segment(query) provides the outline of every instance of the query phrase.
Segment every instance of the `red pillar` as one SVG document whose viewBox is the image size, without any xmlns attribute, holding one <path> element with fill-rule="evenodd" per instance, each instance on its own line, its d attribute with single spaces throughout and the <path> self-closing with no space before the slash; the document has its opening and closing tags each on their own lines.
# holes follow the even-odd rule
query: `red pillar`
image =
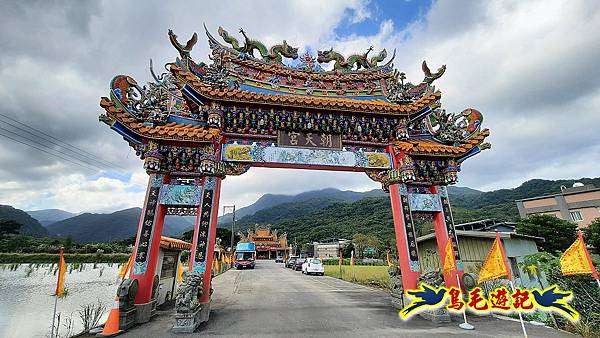
<svg viewBox="0 0 600 338">
<path fill-rule="evenodd" d="M 214 251 L 220 193 L 221 182 L 221 178 L 208 176 L 203 179 L 202 200 L 198 210 L 190 258 L 189 270 L 203 274 L 203 294 L 199 301 L 202 303 L 208 302 L 210 298 L 211 275 Z"/>
<path fill-rule="evenodd" d="M 420 268 L 416 236 L 413 222 L 408 200 L 408 193 L 406 184 L 402 183 L 398 183 L 389 185 L 389 189 L 395 232 L 396 242 L 403 287 L 404 290 L 417 289 L 417 281 L 420 275 Z M 393 147 L 389 146 L 386 151 L 392 156 L 392 168 L 397 169 L 403 153 L 397 156 L 394 151 Z"/>
<path fill-rule="evenodd" d="M 463 273 L 462 264 L 460 261 L 460 257 L 457 240 L 455 232 L 448 199 L 447 191 L 445 187 L 439 188 L 434 185 L 431 189 L 431 193 L 439 195 L 442 209 L 441 211 L 434 214 L 434 220 L 433 220 L 439 256 L 442 268 L 445 257 L 445 251 L 448 238 L 453 241 L 453 246 L 457 263 L 457 271 L 460 278 L 462 278 Z M 455 271 L 448 273 L 444 273 L 444 279 L 446 287 L 459 287 Z"/>
<path fill-rule="evenodd" d="M 417 289 L 417 280 L 420 275 L 420 268 L 418 258 L 418 252 L 416 238 L 408 204 L 402 193 L 406 194 L 406 185 L 402 184 L 393 184 L 389 186 L 391 203 L 394 225 L 398 255 L 403 287 L 404 290 Z"/>
<path fill-rule="evenodd" d="M 160 245 L 160 240 L 167 208 L 159 203 L 160 190 L 164 182 L 168 183 L 169 177 L 158 174 L 150 174 L 148 187 L 141 215 L 136 238 L 136 243 L 134 251 L 135 255 L 135 260 L 134 265 L 130 273 L 130 278 L 138 280 L 138 290 L 134 302 L 136 304 L 145 304 L 150 302 L 152 298 L 152 289 Z"/>
</svg>

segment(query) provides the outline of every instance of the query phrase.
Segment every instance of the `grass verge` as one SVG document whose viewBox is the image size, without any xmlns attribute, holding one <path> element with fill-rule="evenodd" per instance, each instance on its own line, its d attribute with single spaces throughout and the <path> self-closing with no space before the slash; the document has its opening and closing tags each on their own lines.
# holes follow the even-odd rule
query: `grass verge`
<svg viewBox="0 0 600 338">
<path fill-rule="evenodd" d="M 325 275 L 332 277 L 359 284 L 379 287 L 387 289 L 389 286 L 388 266 L 359 266 L 357 265 L 353 267 L 345 265 L 342 265 L 341 274 L 340 273 L 340 267 L 332 265 L 325 265 Z"/>
<path fill-rule="evenodd" d="M 24 253 L 0 253 L 0 264 L 23 263 L 57 263 L 59 259 L 59 254 L 39 253 L 30 254 Z M 65 253 L 64 255 L 66 263 L 122 263 L 127 261 L 130 255 L 125 253 L 107 254 L 73 254 Z"/>
</svg>

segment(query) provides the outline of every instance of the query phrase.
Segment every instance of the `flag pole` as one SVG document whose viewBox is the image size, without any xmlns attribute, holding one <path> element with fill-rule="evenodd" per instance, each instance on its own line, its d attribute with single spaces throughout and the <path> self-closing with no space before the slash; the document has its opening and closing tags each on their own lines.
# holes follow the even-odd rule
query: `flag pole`
<svg viewBox="0 0 600 338">
<path fill-rule="evenodd" d="M 524 324 L 524 321 L 522 317 L 521 311 L 517 311 L 517 312 L 519 316 L 520 321 L 524 336 L 526 338 L 528 337 Z M 509 283 L 512 289 L 512 292 L 515 292 L 515 288 L 511 279 L 509 279 Z"/>
<path fill-rule="evenodd" d="M 54 295 L 55 299 L 54 305 L 53 318 L 51 332 L 51 338 L 54 338 L 55 326 L 56 314 L 57 308 L 57 304 L 58 296 L 56 295 Z"/>
<path fill-rule="evenodd" d="M 592 261 L 584 241 L 583 234 L 581 230 L 578 230 L 578 236 L 581 241 L 585 254 L 587 260 L 592 272 L 592 274 L 597 283 L 597 284 L 600 289 L 600 280 L 598 274 Z"/>
<path fill-rule="evenodd" d="M 503 245 L 500 237 L 500 233 L 496 230 L 496 241 L 498 241 L 498 243 L 502 258 L 507 273 L 506 275 L 509 281 L 509 283 L 512 289 L 512 292 L 515 292 L 515 288 L 513 282 L 513 277 L 509 266 L 507 261 L 507 257 L 505 253 Z M 527 338 L 528 337 L 524 323 L 524 322 L 521 311 L 517 311 L 518 313 L 522 329 L 525 338 Z"/>
<path fill-rule="evenodd" d="M 459 327 L 462 329 L 469 330 L 473 330 L 474 328 L 474 326 L 472 324 L 468 323 L 466 313 L 466 305 L 463 311 L 463 313 L 464 323 L 459 324 Z M 460 279 L 458 272 L 458 270 L 455 271 L 457 272 L 456 274 L 457 282 L 460 290 L 461 289 L 462 290 Z"/>
</svg>

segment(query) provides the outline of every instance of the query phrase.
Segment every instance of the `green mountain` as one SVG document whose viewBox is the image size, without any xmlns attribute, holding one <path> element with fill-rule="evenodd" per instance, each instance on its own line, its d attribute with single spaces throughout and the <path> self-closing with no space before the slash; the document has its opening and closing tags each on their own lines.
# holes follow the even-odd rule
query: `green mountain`
<svg viewBox="0 0 600 338">
<path fill-rule="evenodd" d="M 356 233 L 368 233 L 378 235 L 382 240 L 394 239 L 393 222 L 389 196 L 382 197 L 369 197 L 352 201 L 317 197 L 306 200 L 279 204 L 273 207 L 263 209 L 241 218 L 236 222 L 235 231 L 244 231 L 255 224 L 271 224 L 280 231 L 287 232 L 290 239 L 296 238 L 300 244 L 330 238 L 350 238 Z M 463 187 L 450 187 L 449 191 L 455 224 L 490 218 L 494 218 L 510 221 L 517 221 L 519 216 L 515 200 L 537 196 L 558 193 L 561 186 L 571 186 L 575 182 L 600 186 L 600 178 L 589 179 L 585 178 L 577 180 L 560 180 L 554 181 L 537 179 L 528 181 L 516 188 L 485 192 Z M 416 221 L 417 230 L 424 233 L 428 231 L 426 222 Z M 231 223 L 220 226 L 229 228 Z"/>
<path fill-rule="evenodd" d="M 138 227 L 141 208 L 131 208 L 108 214 L 98 214 L 86 213 L 51 224 L 47 228 L 51 235 L 59 237 L 71 237 L 78 242 L 106 242 L 122 240 L 135 236 Z M 164 223 L 163 234 L 167 236 L 177 236 L 194 227 L 193 218 L 172 216 L 167 216 Z"/>
<path fill-rule="evenodd" d="M 18 233 L 39 237 L 48 236 L 49 232 L 35 219 L 33 218 L 23 210 L 17 209 L 7 205 L 0 205 L 0 219 L 4 219 L 13 220 L 17 222 L 22 225 Z"/>
<path fill-rule="evenodd" d="M 236 210 L 236 218 L 239 219 L 245 216 L 253 215 L 259 211 L 271 208 L 280 205 L 288 203 L 296 203 L 318 198 L 323 200 L 342 201 L 355 201 L 367 197 L 383 196 L 387 195 L 380 189 L 377 189 L 365 192 L 343 191 L 332 188 L 327 188 L 325 189 L 305 192 L 295 195 L 267 194 L 263 195 L 254 203 L 246 207 Z M 229 213 L 219 217 L 219 224 L 231 223 L 233 214 Z"/>
<path fill-rule="evenodd" d="M 26 211 L 29 215 L 39 221 L 43 226 L 47 226 L 53 223 L 69 218 L 76 216 L 77 214 L 58 209 L 43 209 L 41 210 Z"/>
</svg>

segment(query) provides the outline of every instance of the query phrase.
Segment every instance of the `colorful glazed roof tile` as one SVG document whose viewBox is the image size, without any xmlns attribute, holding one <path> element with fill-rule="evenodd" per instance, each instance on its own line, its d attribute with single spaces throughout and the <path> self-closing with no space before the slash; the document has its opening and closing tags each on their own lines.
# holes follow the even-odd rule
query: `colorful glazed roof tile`
<svg viewBox="0 0 600 338">
<path fill-rule="evenodd" d="M 219 133 L 219 129 L 205 127 L 205 126 L 171 122 L 164 125 L 153 126 L 140 122 L 129 113 L 124 111 L 122 108 L 116 106 L 110 99 L 103 97 L 99 105 L 104 108 L 108 117 L 117 121 L 131 131 L 140 136 L 153 139 L 180 141 L 203 142 L 212 142 Z"/>
<path fill-rule="evenodd" d="M 260 103 L 320 109 L 335 110 L 389 114 L 397 114 L 406 115 L 412 113 L 418 112 L 424 108 L 438 101 L 441 97 L 441 92 L 433 92 L 418 99 L 414 102 L 402 105 L 391 103 L 382 99 L 364 100 L 341 97 L 334 95 L 331 97 L 300 95 L 294 95 L 272 94 L 251 91 L 232 87 L 221 88 L 216 88 L 204 82 L 193 73 L 185 70 L 176 65 L 171 65 L 170 70 L 179 81 L 182 87 L 186 84 L 190 86 L 199 94 L 209 99 L 237 102 L 256 103 Z"/>
<path fill-rule="evenodd" d="M 409 154 L 441 156 L 451 156 L 453 157 L 463 155 L 467 153 L 476 147 L 482 144 L 484 140 L 490 133 L 488 129 L 484 129 L 476 135 L 466 140 L 464 144 L 453 146 L 455 145 L 446 145 L 434 140 L 426 139 L 410 139 L 402 141 L 397 141 L 394 145 L 396 152 L 405 152 Z M 483 149 L 487 147 L 487 145 L 482 147 Z"/>
<path fill-rule="evenodd" d="M 161 248 L 168 249 L 173 249 L 182 251 L 185 250 L 191 250 L 192 244 L 179 239 L 171 238 L 172 237 L 161 236 L 160 245 Z"/>
</svg>

